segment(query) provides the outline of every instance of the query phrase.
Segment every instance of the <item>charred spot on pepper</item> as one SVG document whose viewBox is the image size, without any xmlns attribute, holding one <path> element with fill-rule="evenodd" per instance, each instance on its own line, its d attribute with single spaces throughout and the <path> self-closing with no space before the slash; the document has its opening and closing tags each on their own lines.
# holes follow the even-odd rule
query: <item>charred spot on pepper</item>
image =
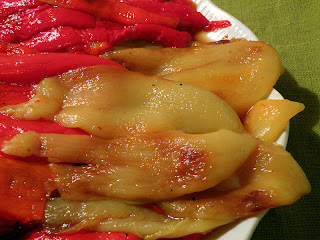
<svg viewBox="0 0 320 240">
<path fill-rule="evenodd" d="M 252 212 L 254 213 L 262 211 L 273 207 L 268 203 L 272 201 L 271 200 L 270 198 L 272 198 L 271 194 L 267 191 L 261 190 L 256 190 L 254 191 L 253 191 L 244 196 L 244 197 L 239 203 L 239 205 L 242 209 L 242 207 L 246 208 L 248 212 Z"/>
</svg>

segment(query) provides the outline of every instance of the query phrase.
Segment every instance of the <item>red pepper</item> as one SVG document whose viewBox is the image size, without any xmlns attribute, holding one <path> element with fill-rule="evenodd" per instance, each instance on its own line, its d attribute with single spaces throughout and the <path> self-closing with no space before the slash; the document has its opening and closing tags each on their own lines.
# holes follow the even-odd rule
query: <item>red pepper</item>
<svg viewBox="0 0 320 240">
<path fill-rule="evenodd" d="M 180 31 L 158 25 L 148 24 L 137 24 L 133 26 L 125 28 L 121 31 L 114 31 L 114 35 L 111 44 L 114 45 L 119 42 L 137 39 L 144 40 L 166 47 L 176 47 L 180 48 L 189 46 L 190 40 L 191 42 L 192 36 L 188 32 Z"/>
<path fill-rule="evenodd" d="M 200 30 L 205 31 L 213 31 L 218 29 L 228 27 L 232 25 L 228 20 L 218 21 L 211 21 L 207 20 L 205 16 L 187 3 L 174 2 L 170 1 L 157 1 L 149 0 L 151 1 L 141 0 L 121 0 L 128 5 L 146 10 L 146 11 L 156 13 L 162 16 L 176 18 L 180 19 L 177 28 L 191 32 Z"/>
<path fill-rule="evenodd" d="M 60 26 L 60 27 L 52 29 L 48 31 L 40 33 L 34 37 L 28 40 L 23 42 L 22 45 L 36 50 L 42 52 L 61 52 L 68 48 L 78 45 L 82 45 L 86 43 L 86 39 L 82 36 L 84 31 L 87 30 L 79 29 L 67 26 Z M 101 36 L 100 32 L 98 36 Z"/>
<path fill-rule="evenodd" d="M 32 18 L 27 22 L 23 23 L 19 34 L 24 36 L 19 39 L 23 40 L 31 37 L 40 32 L 46 31 L 52 28 L 60 26 L 70 26 L 78 28 L 94 28 L 96 23 L 95 18 L 91 15 L 78 11 L 71 9 L 64 8 L 55 6 L 43 11 Z"/>
<path fill-rule="evenodd" d="M 93 55 L 98 56 L 104 53 L 109 49 L 112 47 L 109 43 L 105 42 L 88 42 L 87 44 L 83 46 L 79 45 L 75 47 L 68 50 L 69 52 L 76 51 L 74 52 L 81 51 L 82 51 L 90 55 Z M 78 50 L 75 49 L 78 47 Z"/>
<path fill-rule="evenodd" d="M 213 21 L 209 23 L 210 24 L 206 26 L 203 30 L 209 32 L 209 31 L 213 31 L 224 28 L 229 27 L 233 24 L 229 23 L 231 22 L 227 20 L 220 20 L 218 21 Z"/>
<path fill-rule="evenodd" d="M 182 5 L 195 9 L 196 9 L 196 4 L 191 0 L 169 0 L 172 2 Z M 162 0 L 165 1 L 167 0 Z"/>
<path fill-rule="evenodd" d="M 24 46 L 20 44 L 16 44 L 12 43 L 2 42 L 0 40 L 0 54 L 3 53 L 4 53 L 8 55 L 17 55 L 32 54 L 38 53 L 40 52 L 35 49 L 32 49 L 26 46 Z M 1 83 L 1 79 L 0 81 Z"/>
<path fill-rule="evenodd" d="M 205 18 L 202 14 L 194 9 L 187 6 L 168 1 L 162 2 L 156 1 L 134 0 L 121 0 L 128 5 L 146 10 L 147 12 L 157 13 L 162 16 L 174 18 L 179 18 L 179 23 L 177 28 L 190 31 L 202 30 L 209 25 L 210 21 Z"/>
<path fill-rule="evenodd" d="M 0 107 L 10 105 L 14 105 L 28 101 L 30 98 L 30 94 L 33 88 L 29 85 L 14 85 L 8 84 L 2 83 L 4 84 L 0 84 Z"/>
<path fill-rule="evenodd" d="M 78 232 L 70 234 L 55 235 L 46 233 L 44 232 L 35 232 L 28 235 L 24 240 L 140 240 L 140 238 L 132 234 L 127 233 L 113 232 L 94 232 L 83 230 Z"/>
<path fill-rule="evenodd" d="M 46 53 L 42 54 L 16 55 L 8 56 L 0 53 L 0 82 L 13 83 L 24 84 L 37 83 L 44 78 L 57 75 L 72 69 L 75 69 L 81 67 L 99 65 L 109 65 L 122 66 L 109 60 L 98 57 L 87 55 L 67 53 Z"/>
<path fill-rule="evenodd" d="M 28 24 L 32 22 L 32 18 L 34 18 L 38 13 L 43 11 L 51 7 L 50 5 L 45 4 L 39 6 L 35 8 L 28 9 L 24 11 L 18 11 L 10 15 L 5 19 L 4 18 L 0 26 L 0 40 L 8 42 L 15 42 L 19 40 L 19 34 L 21 29 L 23 25 L 27 23 Z"/>
<path fill-rule="evenodd" d="M 50 234 L 44 232 L 38 231 L 36 231 L 28 235 L 24 240 L 140 240 L 140 238 L 132 234 L 127 233 L 113 232 L 92 232 L 90 231 L 82 230 L 80 231 L 75 233 L 58 235 Z M 201 239 L 204 235 L 205 234 L 198 233 L 197 233 L 189 235 L 177 239 L 182 240 L 197 240 Z"/>
<path fill-rule="evenodd" d="M 0 151 L 0 197 L 0 219 L 28 222 L 41 219 L 44 211 L 46 199 L 55 188 L 54 176 L 48 167 L 46 160 L 33 157 L 25 158 L 20 158 L 7 155 Z M 17 134 L 30 131 L 41 133 L 76 134 L 87 134 L 80 129 L 73 129 L 64 127 L 54 122 L 42 120 L 33 121 L 16 119 L 10 116 L 0 114 L 0 147 L 5 140 L 10 140 Z M 0 85 L 0 93 L 1 105 L 13 105 L 18 103 L 28 101 L 32 87 L 29 85 L 12 85 L 4 83 Z"/>
<path fill-rule="evenodd" d="M 74 128 L 68 128 L 61 126 L 61 125 L 51 121 L 41 120 L 25 120 L 17 119 L 0 113 L 0 147 L 3 141 L 12 139 L 12 137 L 20 133 L 31 131 L 34 131 L 40 133 L 46 133 L 69 134 L 87 134 L 82 130 L 77 128 L 73 129 Z"/>
<path fill-rule="evenodd" d="M 6 18 L 11 14 L 15 13 L 19 11 L 22 11 L 39 6 L 44 4 L 45 3 L 35 0 L 1 0 L 0 3 L 0 21 Z"/>
<path fill-rule="evenodd" d="M 165 210 L 156 205 L 152 203 L 149 203 L 145 204 L 141 205 L 141 206 L 156 212 L 159 213 L 165 213 Z"/>
<path fill-rule="evenodd" d="M 85 45 L 91 42 L 104 42 L 109 43 L 110 47 L 115 45 L 120 42 L 139 39 L 143 40 L 167 47 L 188 47 L 192 38 L 190 34 L 186 32 L 164 27 L 159 25 L 147 24 L 137 24 L 131 27 L 127 27 L 120 30 L 109 30 L 105 28 L 98 27 L 93 29 L 78 29 L 70 27 L 59 27 L 43 33 L 41 33 L 29 40 L 22 43 L 23 45 L 41 52 L 51 52 L 64 51 L 78 45 Z"/>
<path fill-rule="evenodd" d="M 37 8 L 28 10 L 24 12 L 18 12 L 14 14 L 9 16 L 0 27 L 0 40 L 8 42 L 17 42 L 25 40 L 41 32 L 49 30 L 55 27 L 64 26 L 72 26 L 78 28 L 94 28 L 96 24 L 96 20 L 94 16 L 76 10 L 54 6 L 48 5 L 42 5 Z"/>
<path fill-rule="evenodd" d="M 178 31 L 168 27 L 156 18 L 153 19 L 160 24 L 149 24 L 154 21 L 145 21 L 140 19 L 144 12 L 171 19 L 178 19 L 176 27 L 190 31 L 203 30 L 207 31 L 229 26 L 231 22 L 225 21 L 218 21 L 210 22 L 200 13 L 190 7 L 172 2 L 166 2 L 155 0 L 146 1 L 138 0 L 123 0 L 129 5 L 111 0 L 95 0 L 91 1 L 81 0 L 44 0 L 50 3 L 61 5 L 63 7 L 51 6 L 47 4 L 24 11 L 19 11 L 9 17 L 2 26 L 2 35 L 0 29 L 0 39 L 13 42 L 28 39 L 21 43 L 20 47 L 16 46 L 11 53 L 15 54 L 19 53 L 26 54 L 32 49 L 39 52 L 59 52 L 63 51 L 80 52 L 88 54 L 98 55 L 120 42 L 138 39 L 148 41 L 166 47 L 187 47 L 192 38 L 188 32 Z M 122 14 L 121 11 L 124 9 L 138 11 L 138 15 L 131 18 L 130 23 L 143 22 L 143 24 L 135 24 L 129 27 L 119 23 L 112 23 L 106 20 L 102 21 L 86 13 L 75 10 L 78 9 L 88 12 L 96 16 L 100 16 L 100 12 L 109 11 L 111 7 L 115 7 L 112 14 L 118 16 Z M 65 7 L 76 8 L 70 10 Z M 119 11 L 118 6 L 123 7 Z M 127 17 L 121 17 L 122 20 Z"/>
<path fill-rule="evenodd" d="M 155 13 L 151 13 L 142 9 L 133 7 L 117 1 L 113 0 L 95 0 L 91 1 L 81 0 L 41 0 L 44 2 L 55 5 L 62 6 L 68 8 L 72 8 L 80 10 L 91 14 L 97 17 L 121 23 L 127 25 L 132 25 L 140 23 L 149 24 L 155 24 L 164 26 L 174 28 L 178 25 L 179 19 L 161 16 Z"/>
<path fill-rule="evenodd" d="M 25 162 L 5 157 L 0 155 L 0 211 L 0 219 L 21 221 L 26 223 L 34 220 L 38 220 L 42 219 L 45 206 L 46 199 L 55 188 L 54 177 L 48 166 L 41 163 L 29 162 Z"/>
<path fill-rule="evenodd" d="M 55 188 L 54 176 L 49 169 L 45 160 L 33 157 L 17 159 L 0 152 L 0 197 L 0 219 L 20 221 L 27 222 L 41 219 L 43 215 L 46 199 Z M 41 133 L 76 134 L 86 134 L 80 129 L 73 129 L 64 127 L 54 122 L 42 120 L 33 121 L 16 119 L 10 116 L 0 114 L 0 147 L 5 140 L 11 140 L 13 136 L 24 132 L 33 131 Z M 28 100 L 28 90 L 31 90 L 31 86 L 22 86 L 16 85 L 0 84 L 0 93 L 1 105 L 8 104 L 10 105 Z"/>
</svg>

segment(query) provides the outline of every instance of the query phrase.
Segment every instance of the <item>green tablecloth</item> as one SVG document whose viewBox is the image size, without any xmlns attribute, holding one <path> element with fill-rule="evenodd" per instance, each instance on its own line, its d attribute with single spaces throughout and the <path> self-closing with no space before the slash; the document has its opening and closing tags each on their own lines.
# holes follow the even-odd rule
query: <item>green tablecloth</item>
<svg viewBox="0 0 320 240">
<path fill-rule="evenodd" d="M 292 205 L 270 210 L 260 223 L 252 238 L 262 240 L 268 239 L 313 240 L 320 239 L 320 120 L 320 0 L 273 0 L 267 1 L 245 0 L 231 0 L 227 1 L 219 0 L 213 0 L 214 4 L 235 17 L 242 22 L 254 32 L 260 40 L 264 40 L 276 48 L 280 55 L 286 70 L 285 75 L 281 77 L 275 87 L 285 98 L 304 103 L 306 107 L 304 111 L 295 117 L 290 123 L 290 131 L 287 149 L 294 157 L 305 171 L 312 186 L 312 192 Z"/>
</svg>

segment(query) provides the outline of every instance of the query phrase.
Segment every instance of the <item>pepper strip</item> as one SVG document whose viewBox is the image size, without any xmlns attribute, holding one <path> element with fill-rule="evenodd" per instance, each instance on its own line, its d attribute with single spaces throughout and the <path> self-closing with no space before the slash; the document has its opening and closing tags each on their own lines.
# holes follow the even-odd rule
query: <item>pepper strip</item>
<svg viewBox="0 0 320 240">
<path fill-rule="evenodd" d="M 0 54 L 0 82 L 23 84 L 28 84 L 37 83 L 44 78 L 58 75 L 72 69 L 76 69 L 81 67 L 99 65 L 114 65 L 122 67 L 121 65 L 112 61 L 98 57 L 94 56 L 78 54 L 66 53 L 44 53 L 42 54 L 15 55 L 7 56 L 9 55 Z"/>
<path fill-rule="evenodd" d="M 25 223 L 34 220 L 39 220 L 42 218 L 45 206 L 46 199 L 55 188 L 54 176 L 49 167 L 41 163 L 30 163 L 8 158 L 0 155 L 0 195 L 2 196 L 0 199 L 0 219 L 11 220 L 17 220 Z"/>
<path fill-rule="evenodd" d="M 14 105 L 19 104 L 28 101 L 30 98 L 30 94 L 32 90 L 32 86 L 26 85 L 18 85 L 4 84 L 0 84 L 0 108 L 1 106 Z"/>
<path fill-rule="evenodd" d="M 149 24 L 155 24 L 164 26 L 172 28 L 176 28 L 180 20 L 176 18 L 164 17 L 154 13 L 151 13 L 142 9 L 129 6 L 123 3 L 112 0 L 95 0 L 91 1 L 81 0 L 40 0 L 43 2 L 50 4 L 64 7 L 69 8 L 73 8 L 85 12 L 89 13 L 97 17 L 121 23 L 127 25 L 132 25 L 140 23 Z"/>
<path fill-rule="evenodd" d="M 179 29 L 189 31 L 212 31 L 223 28 L 231 26 L 231 24 L 228 20 L 216 21 L 209 21 L 203 14 L 199 12 L 189 4 L 169 1 L 142 0 L 122 0 L 120 1 L 130 6 L 140 8 L 145 10 L 149 12 L 156 13 L 162 16 L 166 17 L 177 18 L 179 19 L 179 23 L 177 27 Z"/>
<path fill-rule="evenodd" d="M 29 235 L 25 240 L 40 240 L 38 239 L 45 240 L 88 240 L 86 239 L 95 240 L 99 240 L 103 239 L 108 240 L 140 240 L 140 238 L 134 235 L 128 233 L 112 232 L 93 232 L 85 230 L 81 230 L 81 231 L 75 233 L 69 234 L 56 235 L 43 232 L 39 231 L 36 231 L 30 234 Z M 199 240 L 205 235 L 200 233 L 196 233 L 194 234 L 189 235 L 179 238 L 179 240 Z"/>
<path fill-rule="evenodd" d="M 35 0 L 1 0 L 0 3 L 0 21 L 8 17 L 9 15 L 19 11 L 23 11 L 31 8 L 39 6 L 44 4 L 45 3 Z"/>
<path fill-rule="evenodd" d="M 110 240 L 140 240 L 140 238 L 134 235 L 126 233 L 114 232 L 93 232 L 85 230 L 81 230 L 81 231 L 75 233 L 69 234 L 56 235 L 43 232 L 37 232 L 37 231 L 30 234 L 25 240 L 40 240 L 38 239 L 45 240 L 89 240 L 87 239 L 94 240 L 103 240 L 101 239 Z"/>
<path fill-rule="evenodd" d="M 3 53 L 4 53 L 8 55 L 18 55 L 31 54 L 35 54 L 40 52 L 38 51 L 22 45 L 20 44 L 16 44 L 12 43 L 2 42 L 0 40 L 0 54 Z M 0 81 L 1 83 L 1 78 Z"/>
<path fill-rule="evenodd" d="M 19 34 L 24 24 L 25 23 L 26 23 L 30 24 L 35 16 L 43 11 L 47 10 L 47 9 L 53 7 L 47 4 L 44 4 L 39 6 L 35 8 L 28 9 L 24 11 L 19 11 L 14 13 L 10 15 L 1 22 L 0 27 L 0 40 L 8 42 L 15 42 L 19 40 Z"/>
<path fill-rule="evenodd" d="M 169 1 L 163 2 L 154 1 L 136 0 L 121 0 L 125 3 L 130 6 L 140 8 L 153 13 L 157 13 L 162 16 L 166 17 L 177 18 L 179 19 L 179 24 L 177 28 L 190 31 L 203 30 L 209 25 L 210 21 L 205 18 L 202 14 L 194 9 L 187 6 L 178 4 L 173 2 L 167 2 Z"/>
<path fill-rule="evenodd" d="M 31 131 L 40 133 L 44 133 L 69 134 L 76 134 L 80 135 L 87 134 L 83 130 L 76 128 L 68 128 L 61 126 L 61 125 L 51 121 L 41 120 L 22 120 L 11 117 L 0 113 L 0 147 L 4 140 L 5 141 L 11 140 L 14 136 L 20 133 Z"/>
<path fill-rule="evenodd" d="M 64 51 L 68 48 L 71 48 L 78 45 L 84 45 L 90 42 L 107 42 L 111 47 L 122 41 L 135 40 L 139 39 L 143 40 L 167 47 L 188 47 L 192 37 L 188 32 L 178 31 L 174 29 L 164 27 L 159 25 L 147 24 L 137 24 L 131 27 L 127 27 L 120 30 L 109 30 L 106 28 L 102 28 L 98 27 L 93 29 L 78 29 L 70 27 L 61 27 L 39 34 L 33 38 L 22 43 L 23 45 L 41 52 L 51 52 Z"/>
<path fill-rule="evenodd" d="M 0 40 L 8 42 L 16 42 L 25 40 L 43 31 L 49 30 L 55 27 L 64 26 L 70 26 L 78 28 L 94 28 L 96 25 L 96 21 L 95 17 L 89 14 L 79 11 L 71 9 L 48 5 L 43 5 L 37 8 L 28 10 L 24 12 L 18 12 L 9 16 L 0 27 Z"/>
</svg>

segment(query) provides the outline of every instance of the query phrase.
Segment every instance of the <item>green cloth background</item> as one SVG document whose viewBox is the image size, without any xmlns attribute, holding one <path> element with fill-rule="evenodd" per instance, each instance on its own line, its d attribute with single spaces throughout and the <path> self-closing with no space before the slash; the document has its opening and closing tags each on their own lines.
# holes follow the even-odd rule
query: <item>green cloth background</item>
<svg viewBox="0 0 320 240">
<path fill-rule="evenodd" d="M 267 1 L 247 0 L 212 0 L 214 4 L 238 19 L 254 32 L 259 39 L 267 42 L 277 49 L 286 69 L 285 75 L 281 77 L 275 87 L 285 98 L 304 103 L 307 108 L 291 120 L 289 138 L 287 149 L 294 157 L 304 170 L 312 186 L 312 192 L 294 204 L 270 210 L 260 223 L 251 240 L 279 239 L 298 240 L 315 240 L 320 239 L 320 120 L 320 0 L 271 0 Z"/>
</svg>

